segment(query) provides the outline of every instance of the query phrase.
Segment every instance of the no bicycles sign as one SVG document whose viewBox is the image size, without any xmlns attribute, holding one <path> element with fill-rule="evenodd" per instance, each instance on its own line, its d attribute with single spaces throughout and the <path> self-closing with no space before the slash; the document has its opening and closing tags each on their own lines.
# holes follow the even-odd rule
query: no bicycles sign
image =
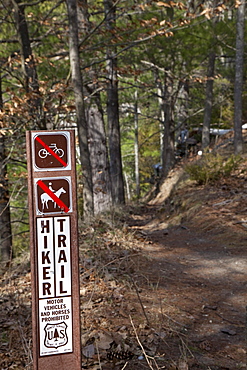
<svg viewBox="0 0 247 370">
<path fill-rule="evenodd" d="M 64 131 L 27 131 L 27 150 L 29 199 L 30 231 L 31 270 L 32 282 L 32 310 L 33 344 L 33 364 L 34 370 L 65 370 L 70 369 L 77 370 L 81 369 L 80 326 L 79 272 L 78 263 L 78 246 L 77 223 L 75 154 L 75 137 L 73 129 Z"/>
<path fill-rule="evenodd" d="M 71 170 L 71 152 L 70 134 L 66 131 L 52 131 L 50 132 L 43 133 L 32 132 L 32 144 L 33 148 L 32 152 L 33 156 L 34 171 L 40 171 Z"/>
</svg>

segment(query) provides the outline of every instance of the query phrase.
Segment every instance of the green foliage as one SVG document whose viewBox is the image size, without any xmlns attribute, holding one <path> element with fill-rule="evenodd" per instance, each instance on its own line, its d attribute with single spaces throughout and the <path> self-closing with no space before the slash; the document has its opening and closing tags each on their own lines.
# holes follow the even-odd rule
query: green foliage
<svg viewBox="0 0 247 370">
<path fill-rule="evenodd" d="M 191 179 L 197 181 L 197 184 L 202 185 L 216 182 L 222 178 L 229 176 L 233 171 L 237 168 L 241 161 L 241 157 L 233 155 L 227 158 L 225 158 L 219 154 L 205 153 L 196 163 L 192 163 L 185 166 L 185 171 L 189 174 Z"/>
<path fill-rule="evenodd" d="M 11 156 L 8 162 L 7 168 L 8 174 L 8 182 L 10 201 L 11 222 L 12 234 L 12 251 L 14 258 L 22 254 L 29 249 L 29 220 L 28 205 L 27 182 L 28 175 L 24 156 L 20 152 L 20 148 L 25 147 L 24 137 L 14 139 L 16 141 L 9 140 L 7 143 L 7 154 Z"/>
</svg>

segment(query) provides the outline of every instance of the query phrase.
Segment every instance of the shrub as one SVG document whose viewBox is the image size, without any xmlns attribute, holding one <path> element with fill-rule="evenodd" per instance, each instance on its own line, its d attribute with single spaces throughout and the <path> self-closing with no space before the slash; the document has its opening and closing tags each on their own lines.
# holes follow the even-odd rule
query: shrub
<svg viewBox="0 0 247 370">
<path fill-rule="evenodd" d="M 185 170 L 189 175 L 191 179 L 196 181 L 200 185 L 214 183 L 220 179 L 229 176 L 238 166 L 242 157 L 233 155 L 227 158 L 225 158 L 218 154 L 208 153 L 204 155 L 195 163 L 188 164 L 185 166 Z"/>
</svg>

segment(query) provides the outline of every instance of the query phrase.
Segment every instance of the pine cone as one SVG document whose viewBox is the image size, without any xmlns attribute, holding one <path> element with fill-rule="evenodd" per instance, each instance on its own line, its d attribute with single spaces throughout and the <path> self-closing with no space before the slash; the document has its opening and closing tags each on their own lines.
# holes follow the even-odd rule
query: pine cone
<svg viewBox="0 0 247 370">
<path fill-rule="evenodd" d="M 120 350 L 122 351 L 114 350 L 109 350 L 107 353 L 107 358 L 112 361 L 113 360 L 126 360 L 124 361 L 131 360 L 133 358 L 134 354 L 128 350 Z"/>
</svg>

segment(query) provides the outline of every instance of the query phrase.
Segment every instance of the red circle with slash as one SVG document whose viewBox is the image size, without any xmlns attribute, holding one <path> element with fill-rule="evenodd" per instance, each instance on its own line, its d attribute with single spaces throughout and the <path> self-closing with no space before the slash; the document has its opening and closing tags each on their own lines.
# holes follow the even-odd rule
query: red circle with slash
<svg viewBox="0 0 247 370">
<path fill-rule="evenodd" d="M 37 206 L 38 212 L 44 214 L 59 213 L 63 212 L 67 213 L 71 211 L 70 198 L 70 184 L 68 180 L 64 178 L 54 179 L 49 179 L 39 179 L 37 182 Z"/>
<path fill-rule="evenodd" d="M 34 144 L 34 148 L 35 164 L 39 169 L 66 168 L 68 165 L 68 139 L 66 135 L 60 134 L 50 134 L 48 135 L 42 134 L 35 136 Z"/>
</svg>

